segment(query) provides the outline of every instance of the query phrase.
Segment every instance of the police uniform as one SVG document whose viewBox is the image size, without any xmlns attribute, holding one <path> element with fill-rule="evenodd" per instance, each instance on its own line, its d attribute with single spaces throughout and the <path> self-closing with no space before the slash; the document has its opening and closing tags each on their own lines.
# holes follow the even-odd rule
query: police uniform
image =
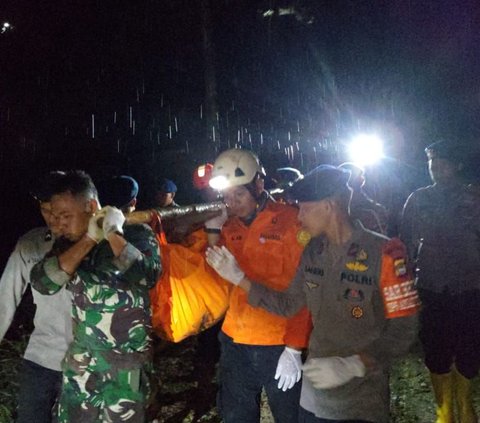
<svg viewBox="0 0 480 423">
<path fill-rule="evenodd" d="M 32 287 L 44 294 L 56 294 L 64 284 L 73 295 L 74 338 L 66 355 L 63 365 L 63 386 L 59 409 L 59 421 L 64 422 L 95 422 L 99 421 L 124 422 L 144 422 L 144 404 L 148 391 L 148 384 L 144 369 L 151 366 L 150 347 L 150 313 L 148 291 L 156 282 L 160 268 L 158 244 L 151 230 L 146 225 L 129 225 L 124 228 L 127 243 L 120 256 L 114 257 L 108 241 L 103 241 L 90 251 L 77 269 L 73 278 L 61 270 L 55 254 L 46 258 L 32 269 Z"/>
<path fill-rule="evenodd" d="M 362 354 L 374 359 L 375 365 L 367 370 L 363 377 L 353 377 L 347 382 L 328 389 L 317 389 L 307 377 L 303 377 L 300 403 L 302 417 L 307 421 L 355 421 L 385 423 L 389 421 L 388 366 L 393 358 L 407 351 L 416 335 L 416 314 L 418 299 L 407 265 L 406 247 L 397 239 L 390 239 L 365 229 L 358 221 L 351 228 L 352 232 L 348 240 L 342 244 L 334 244 L 320 236 L 315 237 L 306 247 L 295 277 L 287 290 L 283 292 L 276 292 L 253 282 L 249 294 L 249 304 L 285 316 L 292 315 L 306 305 L 312 316 L 313 326 L 309 342 L 307 363 L 312 359 L 338 357 L 346 358 Z M 320 201 L 341 192 L 347 192 L 345 172 L 331 166 L 321 166 L 292 187 L 290 196 L 301 201 Z"/>
</svg>

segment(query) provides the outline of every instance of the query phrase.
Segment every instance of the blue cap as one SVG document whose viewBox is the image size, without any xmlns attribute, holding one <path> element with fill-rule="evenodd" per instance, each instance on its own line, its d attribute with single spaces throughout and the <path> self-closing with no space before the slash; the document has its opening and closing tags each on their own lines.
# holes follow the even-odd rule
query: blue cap
<svg viewBox="0 0 480 423">
<path fill-rule="evenodd" d="M 161 184 L 158 190 L 167 193 L 173 193 L 177 192 L 177 187 L 175 183 L 169 179 L 163 178 L 160 182 L 162 183 Z"/>
<path fill-rule="evenodd" d="M 106 206 L 108 205 L 120 208 L 127 206 L 131 201 L 137 197 L 139 189 L 139 185 L 135 179 L 126 175 L 119 176 L 116 176 L 100 184 L 99 193 L 99 197 L 102 205 Z"/>
<path fill-rule="evenodd" d="M 305 177 L 294 184 L 287 192 L 287 198 L 293 201 L 300 202 L 319 201 L 329 197 L 345 189 L 350 176 L 350 172 L 338 168 L 330 165 L 320 165 L 305 175 Z"/>
</svg>

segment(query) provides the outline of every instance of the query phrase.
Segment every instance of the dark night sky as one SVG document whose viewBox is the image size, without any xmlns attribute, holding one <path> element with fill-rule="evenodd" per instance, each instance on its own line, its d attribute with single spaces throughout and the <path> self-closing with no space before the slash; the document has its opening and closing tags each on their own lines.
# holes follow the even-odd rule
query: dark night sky
<svg viewBox="0 0 480 423">
<path fill-rule="evenodd" d="M 311 1 L 187 0 L 70 0 L 2 0 L 0 7 L 0 18 L 15 27 L 0 35 L 0 172 L 6 209 L 2 212 L 8 227 L 2 258 L 9 252 L 17 236 L 36 224 L 27 192 L 32 180 L 40 173 L 53 168 L 84 168 L 95 177 L 124 172 L 134 175 L 146 188 L 156 174 L 174 177 L 184 188 L 183 203 L 189 202 L 190 174 L 195 164 L 214 158 L 216 151 L 238 144 L 258 151 L 269 169 L 288 163 L 306 170 L 320 161 L 341 161 L 343 140 L 356 131 L 378 130 L 385 139 L 388 153 L 399 161 L 392 172 L 409 173 L 400 162 L 421 168 L 422 148 L 437 137 L 453 138 L 475 144 L 480 128 L 477 119 L 480 101 L 479 10 L 478 1 Z M 212 52 L 216 94 L 211 102 L 206 101 L 205 84 L 208 69 L 205 58 Z M 214 48 L 205 51 L 202 33 L 207 32 Z M 277 11 L 270 18 L 262 15 L 269 9 Z M 294 157 L 284 154 L 287 148 L 293 148 Z"/>
</svg>

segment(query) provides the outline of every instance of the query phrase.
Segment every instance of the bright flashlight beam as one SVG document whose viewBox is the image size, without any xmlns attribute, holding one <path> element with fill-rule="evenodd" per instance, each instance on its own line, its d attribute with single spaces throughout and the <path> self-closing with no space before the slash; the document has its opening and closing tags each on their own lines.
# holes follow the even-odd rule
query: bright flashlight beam
<svg viewBox="0 0 480 423">
<path fill-rule="evenodd" d="M 214 177 L 209 181 L 209 183 L 210 187 L 216 190 L 220 191 L 228 187 L 229 183 L 226 177 L 222 175 Z"/>
<path fill-rule="evenodd" d="M 384 157 L 383 150 L 383 144 L 380 138 L 375 135 L 362 134 L 355 137 L 350 144 L 349 149 L 350 160 L 357 164 L 364 166 L 373 164 Z"/>
</svg>

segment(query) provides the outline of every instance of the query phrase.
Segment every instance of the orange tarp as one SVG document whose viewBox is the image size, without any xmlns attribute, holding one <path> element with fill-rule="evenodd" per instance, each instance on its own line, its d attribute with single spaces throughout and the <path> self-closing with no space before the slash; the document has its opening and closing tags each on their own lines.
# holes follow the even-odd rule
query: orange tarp
<svg viewBox="0 0 480 423">
<path fill-rule="evenodd" d="M 163 273 L 155 287 L 151 289 L 150 294 L 152 309 L 152 322 L 155 332 L 161 337 L 174 342 L 178 342 L 211 326 L 222 318 L 228 306 L 229 286 L 206 262 L 204 253 L 207 245 L 207 238 L 202 229 L 190 235 L 184 244 L 167 244 L 164 237 L 159 237 L 162 259 Z"/>
</svg>

